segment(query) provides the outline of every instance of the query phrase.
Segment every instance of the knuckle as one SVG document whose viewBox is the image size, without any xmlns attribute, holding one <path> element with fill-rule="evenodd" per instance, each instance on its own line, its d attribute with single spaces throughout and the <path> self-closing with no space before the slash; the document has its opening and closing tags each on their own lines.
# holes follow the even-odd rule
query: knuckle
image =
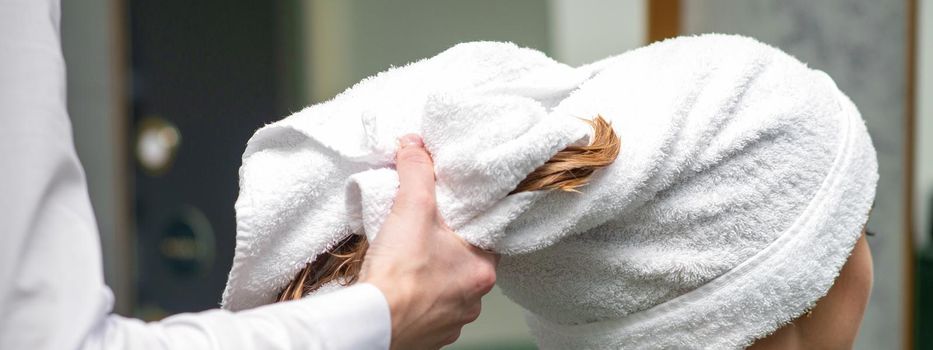
<svg viewBox="0 0 933 350">
<path fill-rule="evenodd" d="M 453 333 L 448 336 L 442 341 L 443 345 L 448 345 L 454 343 L 459 337 L 461 333 L 461 329 L 457 328 Z"/>
<path fill-rule="evenodd" d="M 475 281 L 477 288 L 482 294 L 488 293 L 492 289 L 495 284 L 496 280 L 496 270 L 487 264 L 482 264 L 480 268 L 476 271 Z"/>
<path fill-rule="evenodd" d="M 490 265 L 488 264 L 484 264 L 485 268 L 484 275 L 484 283 L 491 287 L 493 285 L 496 283 L 497 277 L 496 269 Z"/>
<path fill-rule="evenodd" d="M 470 323 L 478 319 L 480 315 L 482 310 L 482 306 L 481 302 L 476 302 L 474 306 L 470 307 L 467 311 L 464 318 L 465 323 Z"/>
</svg>

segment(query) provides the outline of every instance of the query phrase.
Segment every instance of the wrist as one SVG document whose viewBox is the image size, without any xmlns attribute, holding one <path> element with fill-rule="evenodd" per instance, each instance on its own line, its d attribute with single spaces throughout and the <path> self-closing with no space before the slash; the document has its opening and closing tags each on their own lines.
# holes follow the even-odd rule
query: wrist
<svg viewBox="0 0 933 350">
<path fill-rule="evenodd" d="M 406 288 L 401 287 L 401 283 L 387 283 L 384 281 L 369 279 L 360 282 L 369 284 L 373 286 L 381 292 L 385 300 L 389 310 L 391 329 L 393 341 L 398 331 L 404 328 L 406 316 L 410 308 L 410 293 L 406 292 Z"/>
</svg>

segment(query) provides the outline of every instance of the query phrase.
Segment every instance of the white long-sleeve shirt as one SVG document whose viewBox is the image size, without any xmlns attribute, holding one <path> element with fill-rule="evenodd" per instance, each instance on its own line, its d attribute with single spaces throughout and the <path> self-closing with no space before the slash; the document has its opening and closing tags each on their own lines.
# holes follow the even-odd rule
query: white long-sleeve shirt
<svg viewBox="0 0 933 350">
<path fill-rule="evenodd" d="M 65 99 L 65 67 L 61 51 L 59 30 L 60 12 L 58 0 L 0 0 L 0 349 L 148 349 L 152 348 L 217 349 L 354 349 L 387 348 L 390 340 L 390 319 L 388 306 L 382 293 L 372 285 L 363 284 L 325 295 L 235 313 L 219 310 L 173 316 L 159 322 L 147 323 L 111 314 L 114 296 L 103 280 L 98 232 L 89 200 L 83 171 L 75 153 Z"/>
</svg>

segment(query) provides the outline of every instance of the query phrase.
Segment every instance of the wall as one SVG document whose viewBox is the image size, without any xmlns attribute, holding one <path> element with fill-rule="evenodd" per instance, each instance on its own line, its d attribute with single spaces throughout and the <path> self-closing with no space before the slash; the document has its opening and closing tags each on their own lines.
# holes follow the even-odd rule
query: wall
<svg viewBox="0 0 933 350">
<path fill-rule="evenodd" d="M 549 0 L 551 54 L 556 60 L 575 66 L 592 62 L 596 60 L 642 46 L 646 35 L 646 5 L 644 0 L 607 1 L 601 0 Z"/>
<path fill-rule="evenodd" d="M 917 89 L 916 93 L 917 111 L 915 145 L 915 168 L 916 172 L 915 181 L 915 235 L 918 248 L 933 244 L 933 187 L 933 2 L 921 0 L 917 3 L 919 7 L 917 28 L 918 34 L 917 46 L 918 52 L 917 65 Z"/>
<path fill-rule="evenodd" d="M 306 77 L 314 102 L 328 99 L 361 79 L 384 70 L 393 65 L 402 65 L 417 59 L 432 56 L 460 42 L 483 40 L 510 41 L 522 46 L 548 51 L 547 9 L 543 2 L 532 0 L 501 1 L 411 0 L 391 2 L 373 2 L 361 0 L 314 0 L 306 3 L 305 9 L 308 41 L 306 47 L 307 63 L 311 66 Z"/>
<path fill-rule="evenodd" d="M 720 32 L 745 34 L 785 50 L 813 68 L 823 70 L 833 77 L 839 87 L 855 102 L 866 121 L 878 153 L 880 177 L 874 210 L 868 226 L 878 235 L 869 239 L 874 261 L 875 276 L 873 292 L 857 343 L 857 349 L 896 349 L 902 346 L 904 319 L 903 311 L 905 279 L 904 273 L 906 227 L 904 221 L 904 165 L 905 103 L 906 1 L 887 0 L 883 6 L 872 0 L 832 1 L 785 0 L 757 0 L 740 2 L 724 0 L 684 1 L 683 25 L 686 33 Z"/>
<path fill-rule="evenodd" d="M 117 311 L 125 314 L 129 311 L 131 290 L 128 243 L 128 218 L 129 212 L 126 208 L 126 172 L 124 168 L 125 150 L 124 130 L 126 114 L 121 99 L 123 86 L 119 72 L 122 62 L 122 48 L 118 44 L 121 30 L 120 23 L 116 23 L 117 0 L 88 0 L 84 1 L 63 1 L 61 5 L 62 19 L 61 26 L 62 48 L 66 63 L 68 110 L 72 122 L 75 145 L 86 174 L 90 196 L 100 231 L 105 277 L 115 294 Z"/>
</svg>

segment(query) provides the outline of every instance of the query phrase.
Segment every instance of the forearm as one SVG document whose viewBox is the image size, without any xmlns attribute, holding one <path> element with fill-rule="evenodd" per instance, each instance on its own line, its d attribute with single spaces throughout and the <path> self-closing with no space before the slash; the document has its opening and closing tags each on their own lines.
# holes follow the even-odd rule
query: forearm
<svg viewBox="0 0 933 350">
<path fill-rule="evenodd" d="M 89 349 L 318 349 L 387 349 L 390 341 L 390 322 L 389 309 L 381 292 L 370 284 L 359 284 L 352 287 L 323 295 L 311 297 L 296 301 L 275 304 L 236 313 L 224 310 L 211 310 L 207 312 L 175 315 L 158 322 L 147 323 L 118 316 L 110 316 L 91 334 L 82 347 Z"/>
</svg>

